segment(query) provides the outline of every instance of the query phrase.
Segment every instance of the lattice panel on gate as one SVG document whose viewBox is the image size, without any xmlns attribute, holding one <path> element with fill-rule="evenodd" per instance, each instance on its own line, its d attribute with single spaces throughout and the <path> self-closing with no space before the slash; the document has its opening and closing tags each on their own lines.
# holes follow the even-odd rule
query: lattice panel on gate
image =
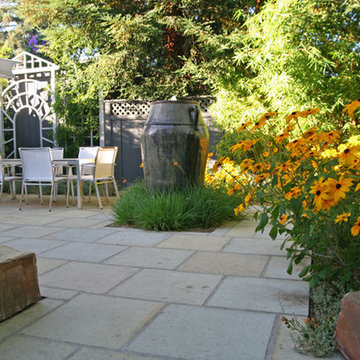
<svg viewBox="0 0 360 360">
<path fill-rule="evenodd" d="M 150 102 L 144 101 L 122 101 L 120 102 L 112 102 L 111 105 L 111 111 L 112 115 L 123 116 L 145 116 L 149 113 L 150 109 Z"/>
<path fill-rule="evenodd" d="M 150 101 L 136 100 L 128 100 L 130 101 L 122 100 L 112 100 L 108 101 L 111 105 L 111 114 L 121 117 L 135 117 L 140 116 L 145 117 L 149 114 L 150 108 Z M 200 102 L 200 106 L 203 113 L 207 113 L 210 106 L 214 103 L 216 99 L 210 96 L 204 96 L 202 97 L 194 97 L 183 99 L 186 100 L 196 101 Z"/>
</svg>

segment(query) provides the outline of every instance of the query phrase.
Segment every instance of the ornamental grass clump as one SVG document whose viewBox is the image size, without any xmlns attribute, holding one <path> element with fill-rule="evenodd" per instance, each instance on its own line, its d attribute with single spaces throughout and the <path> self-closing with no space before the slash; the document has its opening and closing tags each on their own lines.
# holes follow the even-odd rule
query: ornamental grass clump
<svg viewBox="0 0 360 360">
<path fill-rule="evenodd" d="M 137 227 L 149 230 L 162 231 L 182 231 L 192 229 L 210 229 L 220 225 L 227 221 L 236 220 L 240 220 L 244 216 L 235 214 L 233 209 L 240 200 L 240 197 L 229 197 L 224 189 L 201 186 L 186 186 L 170 191 L 148 190 L 143 182 L 138 182 L 124 190 L 120 198 L 113 207 L 114 218 L 115 225 L 121 226 L 124 225 Z"/>
<path fill-rule="evenodd" d="M 278 115 L 273 112 L 264 115 L 254 123 L 245 123 L 238 129 L 239 141 L 230 147 L 230 156 L 218 160 L 213 170 L 222 169 L 222 164 L 238 158 L 240 169 L 239 174 L 232 179 L 232 187 L 229 191 L 238 192 L 237 184 L 241 184 L 241 191 L 246 193 L 242 201 L 234 210 L 236 214 L 241 213 L 251 204 L 255 202 L 262 205 L 262 210 L 256 213 L 255 217 L 259 220 L 257 231 L 264 231 L 265 227 L 270 225 L 270 235 L 274 240 L 278 234 L 286 234 L 282 247 L 286 248 L 289 261 L 288 271 L 291 275 L 293 264 L 300 264 L 304 258 L 310 258 L 311 262 L 303 268 L 299 275 L 303 279 L 310 282 L 310 287 L 315 288 L 323 284 L 339 284 L 345 292 L 360 289 L 360 135 L 347 136 L 337 129 L 321 130 L 321 124 L 316 123 L 316 115 L 321 109 L 315 108 L 302 111 L 295 111 L 284 119 L 273 120 Z M 360 100 L 356 100 L 345 107 L 344 113 L 353 118 L 356 109 L 360 107 Z M 284 128 L 275 134 L 273 122 L 281 122 L 285 124 Z"/>
</svg>

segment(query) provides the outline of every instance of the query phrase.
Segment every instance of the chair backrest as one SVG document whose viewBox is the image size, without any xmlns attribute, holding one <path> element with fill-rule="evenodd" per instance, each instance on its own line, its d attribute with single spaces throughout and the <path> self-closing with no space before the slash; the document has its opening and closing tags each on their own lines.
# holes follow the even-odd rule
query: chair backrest
<svg viewBox="0 0 360 360">
<path fill-rule="evenodd" d="M 62 160 L 64 157 L 64 148 L 51 148 L 52 159 L 55 160 Z"/>
<path fill-rule="evenodd" d="M 95 167 L 95 173 L 94 175 L 95 179 L 107 178 L 108 177 L 113 177 L 114 175 L 115 162 L 118 150 L 118 148 L 116 147 L 100 147 L 96 158 Z"/>
<path fill-rule="evenodd" d="M 81 159 L 96 159 L 99 147 L 97 146 L 93 147 L 80 147 L 79 149 L 78 158 Z"/>
<path fill-rule="evenodd" d="M 41 148 L 19 148 L 20 157 L 22 162 L 23 174 L 23 179 L 26 181 L 52 181 L 54 176 L 53 171 L 52 162 L 52 158 L 51 149 L 48 147 Z"/>
<path fill-rule="evenodd" d="M 98 153 L 99 147 L 97 146 L 93 146 L 95 147 L 81 147 L 79 148 L 78 159 L 90 159 L 95 161 L 96 158 Z M 82 170 L 82 174 L 84 175 L 88 175 L 93 174 L 93 169 L 91 166 L 90 168 L 85 165 Z M 81 160 L 80 163 L 81 165 Z"/>
</svg>

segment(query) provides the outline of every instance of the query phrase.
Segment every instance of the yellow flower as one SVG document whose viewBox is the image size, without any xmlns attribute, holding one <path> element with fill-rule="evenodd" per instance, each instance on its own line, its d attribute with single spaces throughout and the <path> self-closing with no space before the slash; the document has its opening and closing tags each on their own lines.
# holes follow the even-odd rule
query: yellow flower
<svg viewBox="0 0 360 360">
<path fill-rule="evenodd" d="M 144 164 L 142 162 L 139 167 L 142 168 L 143 168 Z"/>
<path fill-rule="evenodd" d="M 258 163 L 253 166 L 254 170 L 258 173 L 265 170 L 266 169 L 265 164 L 261 163 Z"/>
<path fill-rule="evenodd" d="M 273 153 L 277 153 L 279 150 L 276 146 L 273 150 Z"/>
<path fill-rule="evenodd" d="M 340 134 L 336 131 L 328 131 L 330 132 L 323 133 L 322 138 L 329 144 L 331 144 L 339 140 L 340 138 Z"/>
<path fill-rule="evenodd" d="M 329 186 L 329 196 L 333 199 L 336 204 L 342 199 L 346 198 L 346 192 L 349 192 L 354 180 L 349 178 L 345 178 L 342 176 L 337 180 L 330 178 L 326 181 Z"/>
<path fill-rule="evenodd" d="M 239 205 L 239 206 L 234 209 L 235 215 L 238 215 L 239 212 L 243 212 L 245 209 L 244 205 L 242 204 Z"/>
<path fill-rule="evenodd" d="M 211 151 L 209 154 L 208 152 L 208 157 L 212 157 L 214 155 Z"/>
<path fill-rule="evenodd" d="M 254 180 L 256 184 L 260 183 L 261 181 L 265 180 L 265 179 L 270 177 L 270 174 L 268 173 L 262 173 L 264 174 L 257 175 Z"/>
<path fill-rule="evenodd" d="M 225 157 L 221 157 L 214 163 L 216 164 L 214 164 L 212 169 L 215 174 L 217 172 L 219 167 L 222 163 L 224 161 Z"/>
<path fill-rule="evenodd" d="M 281 225 L 284 225 L 288 219 L 288 216 L 285 214 L 284 213 L 281 217 L 280 222 Z"/>
<path fill-rule="evenodd" d="M 313 202 L 315 206 L 315 211 L 323 210 L 327 209 L 329 204 L 328 203 L 329 198 L 328 191 L 328 187 L 326 183 L 323 178 L 322 176 L 318 181 L 314 182 L 315 183 L 311 186 L 311 190 L 310 193 L 315 194 Z"/>
<path fill-rule="evenodd" d="M 284 132 L 281 134 L 275 137 L 274 139 L 276 143 L 280 144 L 286 139 L 289 137 L 289 133 L 285 131 L 286 132 Z"/>
<path fill-rule="evenodd" d="M 354 113 L 356 109 L 360 107 L 360 99 L 358 99 L 349 104 L 345 105 L 345 109 L 343 110 L 343 114 L 347 114 L 351 117 L 350 118 L 354 119 Z"/>
<path fill-rule="evenodd" d="M 246 122 L 242 124 L 237 130 L 237 132 L 244 131 L 250 124 L 250 122 Z"/>
<path fill-rule="evenodd" d="M 233 152 L 239 149 L 246 151 L 250 150 L 253 145 L 257 143 L 260 139 L 255 139 L 253 140 L 245 140 L 241 141 L 238 143 L 230 147 L 230 150 Z"/>
<path fill-rule="evenodd" d="M 250 130 L 254 130 L 259 128 L 265 125 L 266 121 L 277 114 L 276 112 L 268 112 L 261 116 L 259 120 L 255 123 L 253 128 Z"/>
<path fill-rule="evenodd" d="M 352 228 L 351 227 L 351 232 L 353 236 L 357 236 L 359 234 L 360 228 L 360 216 L 359 216 L 356 221 L 356 222 Z"/>
<path fill-rule="evenodd" d="M 282 164 L 278 167 L 277 168 L 277 169 L 279 173 L 284 172 L 290 169 L 292 164 L 290 160 L 288 160 L 288 161 Z"/>
<path fill-rule="evenodd" d="M 338 156 L 338 152 L 334 149 L 328 149 L 324 150 L 321 154 L 321 157 L 325 159 L 334 159 Z"/>
<path fill-rule="evenodd" d="M 262 156 L 266 158 L 267 157 L 270 155 L 269 152 L 265 151 L 265 153 L 264 151 L 262 155 L 264 155 Z"/>
<path fill-rule="evenodd" d="M 344 212 L 344 213 L 337 216 L 334 222 L 336 223 L 343 222 L 347 222 L 349 218 L 351 215 L 351 213 L 348 213 Z"/>
<path fill-rule="evenodd" d="M 303 137 L 307 139 L 311 138 L 312 137 L 316 134 L 317 130 L 317 129 L 318 128 L 314 127 L 310 129 L 303 134 Z"/>
<path fill-rule="evenodd" d="M 358 152 L 359 154 L 360 146 L 358 145 L 352 146 L 348 144 L 342 144 L 338 146 L 339 156 L 339 162 L 347 166 L 352 165 L 352 164 L 354 160 L 359 158 Z"/>
<path fill-rule="evenodd" d="M 296 112 L 293 112 L 289 115 L 285 117 L 287 125 L 289 123 L 291 119 L 297 119 L 298 117 L 299 115 L 300 117 L 300 112 L 294 111 Z"/>
<path fill-rule="evenodd" d="M 355 189 L 355 192 L 359 190 L 360 188 L 360 183 L 358 183 Z"/>
<path fill-rule="evenodd" d="M 290 193 L 289 191 L 286 195 L 285 193 L 285 197 L 287 200 L 291 200 L 293 198 L 297 199 L 296 198 L 302 193 L 301 189 L 297 186 L 294 186 L 296 187 L 291 188 Z"/>
<path fill-rule="evenodd" d="M 246 195 L 244 200 L 246 205 L 248 205 L 251 199 L 252 195 L 251 193 L 250 193 Z"/>
</svg>

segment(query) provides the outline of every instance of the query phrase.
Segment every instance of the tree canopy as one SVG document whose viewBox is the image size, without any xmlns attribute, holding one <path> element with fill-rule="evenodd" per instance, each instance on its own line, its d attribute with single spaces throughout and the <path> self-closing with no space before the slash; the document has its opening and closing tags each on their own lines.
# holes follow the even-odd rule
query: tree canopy
<svg viewBox="0 0 360 360">
<path fill-rule="evenodd" d="M 140 0 L 131 1 L 91 0 L 22 0 L 20 7 L 20 13 L 26 23 L 37 28 L 46 41 L 46 45 L 42 47 L 42 51 L 55 61 L 61 64 L 63 69 L 77 68 L 77 75 L 88 79 L 89 91 L 101 89 L 105 93 L 110 92 L 112 97 L 153 99 L 160 98 L 169 98 L 173 95 L 184 96 L 209 93 L 213 84 L 212 78 L 208 76 L 209 67 L 216 57 L 228 58 L 230 63 L 232 54 L 227 53 L 227 48 L 218 46 L 217 38 L 225 37 L 239 27 L 239 19 L 234 19 L 235 10 L 241 9 L 244 13 L 251 14 L 258 0 L 214 0 L 210 2 L 203 0 L 154 0 L 150 1 Z"/>
<path fill-rule="evenodd" d="M 235 54 L 234 63 L 229 71 L 234 76 L 218 77 L 219 100 L 217 114 L 224 128 L 234 128 L 244 121 L 253 120 L 268 111 L 277 111 L 281 114 L 287 115 L 294 111 L 320 107 L 323 115 L 323 127 L 342 127 L 348 118 L 340 115 L 344 105 L 360 97 L 360 3 L 356 0 L 272 0 L 267 2 L 260 12 L 247 20 L 242 32 L 231 34 L 232 46 Z M 232 121 L 228 120 L 231 115 Z"/>
</svg>

